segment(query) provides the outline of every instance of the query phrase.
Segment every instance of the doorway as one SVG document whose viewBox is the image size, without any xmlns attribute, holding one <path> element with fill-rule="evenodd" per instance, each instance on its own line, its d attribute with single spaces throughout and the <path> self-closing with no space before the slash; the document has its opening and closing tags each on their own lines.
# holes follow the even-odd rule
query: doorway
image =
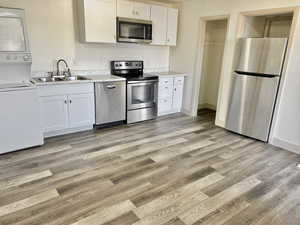
<svg viewBox="0 0 300 225">
<path fill-rule="evenodd" d="M 198 106 L 198 114 L 201 114 L 202 111 L 206 111 L 208 110 L 213 111 L 217 111 L 217 106 L 219 90 L 223 61 L 224 51 L 227 33 L 227 19 L 219 19 L 217 20 L 212 20 L 206 21 L 205 32 L 205 37 L 203 45 L 203 57 L 201 74 L 199 95 Z"/>
</svg>

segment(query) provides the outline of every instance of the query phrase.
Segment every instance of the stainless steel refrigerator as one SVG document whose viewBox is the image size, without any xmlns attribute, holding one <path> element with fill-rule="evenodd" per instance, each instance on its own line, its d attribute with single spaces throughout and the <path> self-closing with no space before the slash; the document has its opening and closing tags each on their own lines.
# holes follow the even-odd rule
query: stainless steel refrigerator
<svg viewBox="0 0 300 225">
<path fill-rule="evenodd" d="M 233 83 L 232 83 L 230 100 L 225 129 L 266 142 L 268 141 L 276 100 L 279 86 L 280 78 L 284 62 L 287 44 L 287 38 L 243 38 L 239 40 L 237 45 L 236 66 L 233 76 Z"/>
</svg>

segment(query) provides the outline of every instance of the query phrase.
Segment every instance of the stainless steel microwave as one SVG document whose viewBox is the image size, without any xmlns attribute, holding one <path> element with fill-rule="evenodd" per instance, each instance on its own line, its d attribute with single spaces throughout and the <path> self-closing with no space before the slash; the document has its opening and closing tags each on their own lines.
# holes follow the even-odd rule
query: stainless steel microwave
<svg viewBox="0 0 300 225">
<path fill-rule="evenodd" d="M 151 43 L 152 41 L 152 21 L 143 20 L 139 20 L 126 18 L 117 17 L 117 41 L 119 42 L 132 43 Z"/>
</svg>

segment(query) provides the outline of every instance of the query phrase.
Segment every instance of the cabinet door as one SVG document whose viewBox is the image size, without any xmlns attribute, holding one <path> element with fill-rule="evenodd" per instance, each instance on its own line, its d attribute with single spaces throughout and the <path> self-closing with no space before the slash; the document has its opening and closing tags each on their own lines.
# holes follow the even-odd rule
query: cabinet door
<svg viewBox="0 0 300 225">
<path fill-rule="evenodd" d="M 95 113 L 94 94 L 92 93 L 89 93 L 85 94 L 78 94 L 70 95 L 68 96 L 69 110 L 69 128 L 73 128 L 92 125 L 95 123 Z"/>
<path fill-rule="evenodd" d="M 85 28 L 85 42 L 104 43 L 116 43 L 116 0 L 84 0 Z"/>
<path fill-rule="evenodd" d="M 66 129 L 68 128 L 68 109 L 67 96 L 51 96 L 47 97 L 41 97 L 40 99 L 41 115 L 42 125 L 44 133 Z"/>
<path fill-rule="evenodd" d="M 152 7 L 148 4 L 137 2 L 135 2 L 134 5 L 134 16 L 136 19 L 145 20 L 150 20 L 151 8 Z"/>
<path fill-rule="evenodd" d="M 159 116 L 166 115 L 172 113 L 172 96 L 168 96 L 170 97 L 163 97 L 158 100 L 158 114 Z"/>
<path fill-rule="evenodd" d="M 160 6 L 153 5 L 151 8 L 151 19 L 153 23 L 153 34 L 152 39 L 153 37 L 152 44 L 157 45 L 166 45 L 167 35 L 168 8 Z"/>
<path fill-rule="evenodd" d="M 117 16 L 120 17 L 131 18 L 135 18 L 134 2 L 132 1 L 122 0 L 118 0 L 117 3 Z"/>
<path fill-rule="evenodd" d="M 175 87 L 174 85 L 173 100 L 173 109 L 176 111 L 180 111 L 182 107 L 183 93 L 183 85 L 176 85 Z"/>
<path fill-rule="evenodd" d="M 178 9 L 168 8 L 168 23 L 167 40 L 167 45 L 174 46 L 176 46 L 177 40 L 177 35 L 178 17 Z"/>
</svg>

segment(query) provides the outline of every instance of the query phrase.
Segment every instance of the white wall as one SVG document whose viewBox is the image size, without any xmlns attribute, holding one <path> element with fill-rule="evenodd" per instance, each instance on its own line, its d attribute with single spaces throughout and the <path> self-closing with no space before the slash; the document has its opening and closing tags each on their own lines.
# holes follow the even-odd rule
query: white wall
<svg viewBox="0 0 300 225">
<path fill-rule="evenodd" d="M 144 60 L 146 69 L 153 70 L 166 70 L 169 66 L 169 47 L 151 46 L 147 46 L 131 44 L 83 44 L 78 42 L 78 26 L 74 0 L 0 0 L 0 6 L 7 7 L 24 8 L 26 11 L 26 17 L 28 26 L 31 48 L 33 56 L 33 64 L 32 69 L 34 73 L 41 71 L 50 71 L 54 69 L 55 61 L 60 58 L 64 58 L 69 61 L 73 70 L 86 70 L 109 71 L 109 60 L 134 59 Z"/>
<path fill-rule="evenodd" d="M 225 122 L 228 104 L 232 70 L 235 44 L 239 24 L 240 12 L 278 8 L 285 7 L 296 7 L 300 6 L 299 0 L 253 0 L 249 1 L 243 0 L 228 0 L 224 1 L 214 0 L 190 0 L 178 5 L 181 9 L 178 45 L 175 49 L 171 51 L 171 69 L 181 72 L 185 72 L 189 75 L 186 84 L 183 106 L 186 112 L 191 112 L 192 108 L 192 98 L 196 92 L 193 88 L 193 83 L 195 79 L 200 74 L 195 74 L 198 46 L 200 17 L 204 17 L 224 15 L 230 15 L 222 74 L 222 85 L 220 88 L 220 96 L 218 104 L 217 123 L 222 126 Z M 299 102 L 300 96 L 300 65 L 299 61 L 300 55 L 300 18 L 297 17 L 293 47 L 290 52 L 290 59 L 287 65 L 285 76 L 282 83 L 278 109 L 274 119 L 276 119 L 273 131 L 272 143 L 300 152 L 300 117 L 299 119 L 300 106 Z"/>
<path fill-rule="evenodd" d="M 206 34 L 204 46 L 204 53 L 202 73 L 200 92 L 199 101 L 199 107 L 202 108 L 202 107 L 206 108 L 215 109 L 217 108 L 218 94 L 223 58 L 224 47 L 225 43 L 227 26 L 227 20 L 218 20 L 216 21 L 211 21 L 207 22 L 206 27 Z"/>
</svg>

